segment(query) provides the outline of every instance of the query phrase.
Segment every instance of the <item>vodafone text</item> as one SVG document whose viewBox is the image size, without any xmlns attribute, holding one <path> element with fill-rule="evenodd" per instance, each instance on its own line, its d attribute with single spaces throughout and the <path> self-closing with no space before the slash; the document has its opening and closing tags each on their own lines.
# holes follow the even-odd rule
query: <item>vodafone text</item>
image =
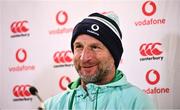
<svg viewBox="0 0 180 110">
<path fill-rule="evenodd" d="M 163 88 L 153 87 L 155 88 L 151 88 L 143 89 L 143 91 L 147 94 L 166 94 L 170 93 L 170 88 Z"/>
<path fill-rule="evenodd" d="M 31 71 L 35 70 L 35 65 L 31 65 L 25 66 L 27 65 L 21 65 L 23 66 L 19 66 L 9 67 L 9 72 L 23 71 Z"/>
<path fill-rule="evenodd" d="M 135 22 L 135 26 L 140 26 L 151 25 L 164 24 L 166 23 L 166 19 L 156 19 L 150 18 L 152 19 L 145 19 L 141 21 L 137 21 Z"/>
</svg>

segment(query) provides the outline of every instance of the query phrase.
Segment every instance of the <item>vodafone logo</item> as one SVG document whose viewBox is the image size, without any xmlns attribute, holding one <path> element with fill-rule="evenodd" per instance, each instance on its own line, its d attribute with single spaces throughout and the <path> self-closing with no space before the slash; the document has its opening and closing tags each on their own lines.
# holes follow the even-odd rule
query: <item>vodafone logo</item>
<svg viewBox="0 0 180 110">
<path fill-rule="evenodd" d="M 148 17 L 146 17 L 142 19 L 142 18 L 134 22 L 135 26 L 139 26 L 137 27 L 141 26 L 145 26 L 156 25 L 162 25 L 166 24 L 167 21 L 166 18 L 162 17 L 164 18 L 158 18 L 154 16 L 154 18 L 152 15 L 154 15 L 156 13 L 157 7 L 155 2 L 150 0 L 149 0 L 145 2 L 144 1 L 141 7 L 142 11 L 142 13 L 146 16 Z M 152 16 L 153 17 L 149 17 L 151 16 Z"/>
<path fill-rule="evenodd" d="M 63 34 L 72 33 L 73 29 L 72 27 L 68 27 L 65 25 L 69 19 L 68 14 L 66 11 L 62 10 L 61 10 L 58 12 L 57 13 L 55 18 L 58 25 L 59 26 L 55 29 L 51 29 L 49 30 L 49 34 L 52 35 Z"/>
<path fill-rule="evenodd" d="M 16 97 L 27 97 L 31 96 L 31 94 L 29 90 L 29 88 L 32 86 L 28 85 L 16 85 L 13 89 L 13 95 Z"/>
<path fill-rule="evenodd" d="M 54 62 L 59 63 L 70 63 L 72 60 L 72 53 L 69 49 L 68 51 L 59 51 L 55 52 L 53 58 L 54 58 Z"/>
<path fill-rule="evenodd" d="M 146 44 L 147 43 L 142 44 L 139 49 L 141 55 L 144 56 L 155 56 L 163 54 L 162 53 L 162 51 L 157 47 L 159 46 L 163 45 L 162 44 L 158 42 L 154 43 L 150 43 Z"/>
<path fill-rule="evenodd" d="M 92 30 L 94 31 L 98 31 L 99 30 L 99 26 L 97 24 L 93 24 L 91 27 Z"/>
<path fill-rule="evenodd" d="M 56 16 L 56 22 L 60 25 L 64 25 L 68 20 L 68 14 L 64 11 L 62 10 L 58 12 Z"/>
<path fill-rule="evenodd" d="M 160 79 L 160 75 L 158 71 L 153 69 L 152 69 L 147 72 L 145 77 L 147 82 L 151 85 L 154 85 L 158 83 Z"/>
<path fill-rule="evenodd" d="M 31 64 L 26 65 L 24 62 L 26 61 L 27 57 L 27 53 L 25 49 L 24 48 L 20 48 L 16 51 L 15 56 L 15 57 L 18 63 L 18 65 L 9 66 L 8 68 L 9 72 L 13 72 L 28 71 L 34 71 L 35 69 L 35 65 Z"/>
<path fill-rule="evenodd" d="M 147 94 L 169 94 L 171 91 L 172 90 L 168 87 L 158 87 L 158 84 L 156 87 L 155 83 L 156 85 L 160 80 L 160 75 L 158 71 L 153 69 L 150 69 L 146 74 L 145 78 L 148 84 L 153 85 L 153 86 L 148 87 L 142 90 Z"/>
<path fill-rule="evenodd" d="M 142 11 L 144 14 L 144 15 L 148 16 L 152 16 L 156 11 L 156 4 L 152 1 L 146 1 L 142 6 Z"/>
<path fill-rule="evenodd" d="M 27 53 L 25 49 L 21 48 L 17 50 L 16 53 L 16 59 L 18 62 L 23 63 L 25 61 L 27 57 Z"/>
<path fill-rule="evenodd" d="M 26 32 L 30 29 L 27 28 L 27 23 L 29 22 L 25 20 L 23 21 L 16 21 L 11 24 L 11 31 L 14 33 L 21 33 Z"/>
<path fill-rule="evenodd" d="M 59 86 L 61 90 L 67 90 L 67 86 L 71 81 L 71 79 L 67 76 L 62 76 L 59 81 Z"/>
</svg>

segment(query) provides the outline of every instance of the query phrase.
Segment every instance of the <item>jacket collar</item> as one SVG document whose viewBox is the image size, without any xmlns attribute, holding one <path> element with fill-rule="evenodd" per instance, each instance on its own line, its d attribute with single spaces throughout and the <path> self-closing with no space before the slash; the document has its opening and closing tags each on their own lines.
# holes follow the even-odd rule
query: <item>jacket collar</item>
<svg viewBox="0 0 180 110">
<path fill-rule="evenodd" d="M 126 77 L 123 73 L 122 71 L 118 70 L 116 70 L 116 72 L 115 76 L 111 82 L 107 84 L 103 85 L 98 85 L 91 83 L 87 84 L 87 87 L 95 86 L 96 88 L 96 86 L 99 87 L 110 87 L 117 86 L 121 86 L 128 83 L 126 79 Z M 68 85 L 69 89 L 71 89 L 71 90 L 79 88 L 79 87 L 81 84 L 80 78 L 77 79 L 77 80 L 73 82 Z"/>
</svg>

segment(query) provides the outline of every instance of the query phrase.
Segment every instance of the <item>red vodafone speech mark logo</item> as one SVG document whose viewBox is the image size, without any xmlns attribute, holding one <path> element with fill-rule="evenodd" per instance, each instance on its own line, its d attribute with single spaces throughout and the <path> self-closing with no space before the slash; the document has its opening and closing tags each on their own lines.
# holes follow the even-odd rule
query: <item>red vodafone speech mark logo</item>
<svg viewBox="0 0 180 110">
<path fill-rule="evenodd" d="M 158 73 L 159 72 L 153 69 L 152 69 L 150 70 L 146 73 L 146 80 L 149 84 L 154 85 L 158 83 L 160 79 L 160 74 Z M 152 76 L 152 73 L 155 77 L 155 80 L 152 80 L 150 77 L 151 74 Z"/>
<path fill-rule="evenodd" d="M 148 16 L 152 16 L 156 11 L 156 4 L 152 1 L 147 1 L 143 4 L 142 9 L 142 13 L 143 11 L 144 15 Z M 146 9 L 148 8 L 150 7 L 152 9 L 149 11 Z"/>
<path fill-rule="evenodd" d="M 67 22 L 68 18 L 68 14 L 64 11 L 62 10 L 58 12 L 56 16 L 56 21 L 59 25 L 63 25 Z"/>
<path fill-rule="evenodd" d="M 68 51 L 59 51 L 55 52 L 54 56 L 53 57 L 55 62 L 58 63 L 70 63 L 72 60 L 72 53 L 69 49 Z"/>
<path fill-rule="evenodd" d="M 25 61 L 27 57 L 27 51 L 26 53 L 25 49 L 21 48 L 17 50 L 16 55 L 16 60 L 21 63 Z"/>
<path fill-rule="evenodd" d="M 162 54 L 162 50 L 161 52 L 157 47 L 157 46 L 161 46 L 162 44 L 158 42 L 154 43 L 150 43 L 146 44 L 147 43 L 142 44 L 139 49 L 141 55 L 144 56 L 153 56 Z"/>
<path fill-rule="evenodd" d="M 13 95 L 16 97 L 26 97 L 31 96 L 31 94 L 29 90 L 29 88 L 32 86 L 28 85 L 16 85 L 13 89 Z"/>
<path fill-rule="evenodd" d="M 26 25 L 24 24 L 29 22 L 25 20 L 23 21 L 16 21 L 11 24 L 11 31 L 14 33 L 18 33 L 27 32 L 29 29 L 25 26 Z"/>
<path fill-rule="evenodd" d="M 65 76 L 64 76 L 60 78 L 59 83 L 59 87 L 63 90 L 67 90 L 67 86 L 71 81 L 71 79 L 69 77 Z M 64 82 L 65 82 L 65 83 L 64 84 Z M 65 85 L 66 85 L 66 86 L 65 87 Z"/>
</svg>

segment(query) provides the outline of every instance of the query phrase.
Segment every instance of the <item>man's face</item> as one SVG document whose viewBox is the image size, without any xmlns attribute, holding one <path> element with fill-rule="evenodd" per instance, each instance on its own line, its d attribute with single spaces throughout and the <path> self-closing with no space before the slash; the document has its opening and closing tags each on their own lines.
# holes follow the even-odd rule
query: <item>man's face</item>
<svg viewBox="0 0 180 110">
<path fill-rule="evenodd" d="M 108 78 L 112 77 L 113 74 L 114 76 L 114 69 L 115 71 L 114 64 L 114 60 L 108 49 L 105 47 L 103 43 L 102 43 L 98 40 L 88 35 L 84 34 L 78 36 L 73 45 L 74 51 L 74 57 L 73 59 L 75 67 L 82 81 L 86 83 L 99 83 L 104 81 L 102 80 L 108 80 Z"/>
</svg>

